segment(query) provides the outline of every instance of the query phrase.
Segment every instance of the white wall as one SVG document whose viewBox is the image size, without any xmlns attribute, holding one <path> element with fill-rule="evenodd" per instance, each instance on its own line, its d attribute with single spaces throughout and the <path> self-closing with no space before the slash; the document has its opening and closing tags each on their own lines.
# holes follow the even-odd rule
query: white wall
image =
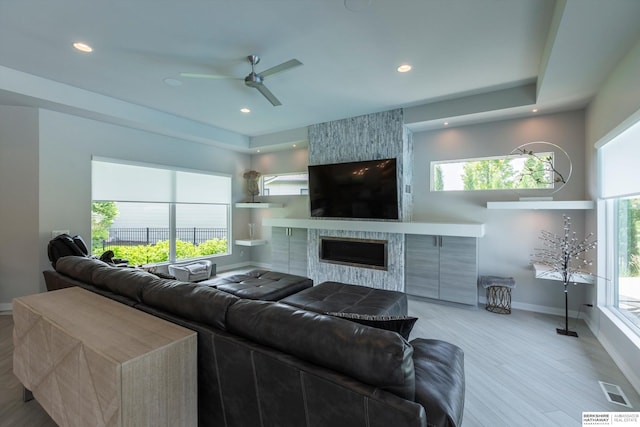
<svg viewBox="0 0 640 427">
<path fill-rule="evenodd" d="M 2 288 L 0 295 L 0 304 L 8 304 L 13 297 L 39 292 L 45 289 L 41 271 L 51 268 L 45 251 L 53 230 L 69 230 L 71 234 L 78 234 L 90 241 L 91 174 L 90 161 L 93 155 L 182 167 L 228 174 L 233 177 L 233 202 L 241 201 L 244 196 L 242 174 L 249 166 L 249 155 L 223 149 L 46 110 L 4 108 L 0 109 L 2 154 L 2 169 L 4 204 L 10 207 L 2 211 L 3 238 L 0 242 L 0 255 L 12 268 L 1 268 Z M 234 246 L 232 255 L 217 258 L 218 268 L 249 263 L 249 253 L 241 254 Z M 245 226 L 234 221 L 232 232 L 235 237 Z M 9 112 L 20 111 L 18 116 Z"/>
<path fill-rule="evenodd" d="M 607 78 L 590 104 L 586 116 L 586 149 L 588 172 L 588 191 L 594 199 L 597 195 L 597 169 L 595 144 L 606 142 L 622 131 L 634 121 L 640 120 L 640 42 L 638 42 Z M 590 327 L 637 391 L 640 392 L 640 338 L 623 323 L 618 320 L 615 314 L 602 304 L 606 303 L 605 292 L 606 284 L 604 280 L 599 280 L 597 292 L 593 289 L 588 296 L 592 304 L 597 307 L 589 313 L 587 320 Z M 595 226 L 597 215 L 588 215 L 587 220 L 588 226 Z M 600 239 L 599 252 L 603 258 L 607 255 L 606 247 Z"/>
<path fill-rule="evenodd" d="M 38 210 L 38 110 L 33 108 L 0 106 L 0 311 L 10 310 L 12 298 L 39 291 L 40 274 L 39 269 Z"/>
<path fill-rule="evenodd" d="M 539 238 L 541 229 L 560 233 L 563 223 L 563 212 L 572 218 L 572 229 L 578 232 L 578 236 L 583 236 L 585 213 L 581 211 L 540 211 L 490 210 L 486 208 L 486 201 L 516 200 L 524 194 L 509 191 L 429 192 L 430 181 L 429 174 L 431 161 L 461 159 L 488 156 L 506 155 L 521 144 L 536 141 L 546 141 L 559 145 L 569 154 L 574 166 L 574 173 L 565 187 L 553 195 L 554 200 L 581 200 L 585 197 L 584 172 L 584 110 L 564 113 L 534 116 L 529 118 L 500 121 L 434 131 L 414 133 L 414 163 L 413 167 L 414 221 L 471 222 L 485 223 L 486 235 L 479 239 L 479 274 L 484 275 L 496 275 L 516 278 L 516 287 L 512 293 L 513 307 L 564 315 L 564 296 L 560 282 L 535 279 L 530 266 L 531 256 L 535 248 L 542 247 Z M 569 289 L 569 306 L 573 316 L 586 301 L 585 295 L 588 285 L 580 285 Z"/>
</svg>

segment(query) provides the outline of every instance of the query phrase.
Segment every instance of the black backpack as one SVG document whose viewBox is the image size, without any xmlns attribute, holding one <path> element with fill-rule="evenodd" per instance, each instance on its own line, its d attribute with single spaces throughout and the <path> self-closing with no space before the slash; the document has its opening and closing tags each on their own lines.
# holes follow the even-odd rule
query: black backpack
<svg viewBox="0 0 640 427">
<path fill-rule="evenodd" d="M 83 239 L 77 235 L 72 237 L 66 234 L 62 234 L 57 236 L 48 243 L 48 257 L 54 269 L 56 263 L 59 258 L 67 256 L 77 256 L 86 257 L 90 254 Z"/>
</svg>

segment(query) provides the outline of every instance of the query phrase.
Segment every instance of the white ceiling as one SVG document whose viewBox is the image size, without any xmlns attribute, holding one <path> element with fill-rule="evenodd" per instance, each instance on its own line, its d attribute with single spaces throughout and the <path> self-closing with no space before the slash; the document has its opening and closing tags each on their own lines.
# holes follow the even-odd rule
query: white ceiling
<svg viewBox="0 0 640 427">
<path fill-rule="evenodd" d="M 535 104 L 540 113 L 584 107 L 621 57 L 640 39 L 640 1 L 636 0 L 161 0 L 116 0 L 99 2 L 82 0 L 0 0 L 0 105 L 35 105 L 206 143 L 222 144 L 241 150 L 293 140 L 302 133 L 294 131 L 311 124 L 403 107 L 408 124 L 415 129 L 430 129 L 448 119 L 452 125 L 529 113 Z M 251 70 L 245 56 L 258 53 L 263 59 L 256 69 L 261 71 L 295 57 L 305 65 L 265 78 L 265 84 L 284 104 L 275 108 L 257 91 L 236 80 L 182 78 L 180 72 L 222 74 L 243 77 Z M 85 55 L 72 49 L 71 43 L 80 40 L 92 45 L 95 52 Z M 414 67 L 408 74 L 396 73 L 397 65 L 407 62 Z M 163 83 L 165 78 L 179 79 L 183 85 L 176 87 Z M 242 106 L 253 110 L 249 115 L 239 112 Z"/>
</svg>

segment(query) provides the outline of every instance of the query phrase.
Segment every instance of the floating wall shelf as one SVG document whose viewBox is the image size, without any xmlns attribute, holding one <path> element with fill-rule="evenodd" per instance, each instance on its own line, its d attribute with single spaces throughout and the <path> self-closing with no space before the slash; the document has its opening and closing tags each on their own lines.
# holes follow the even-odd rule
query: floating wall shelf
<svg viewBox="0 0 640 427">
<path fill-rule="evenodd" d="M 236 203 L 235 206 L 237 208 L 247 208 L 260 209 L 277 208 L 281 208 L 285 205 L 278 203 L 263 203 L 257 202 L 253 203 L 247 202 L 244 202 L 240 203 Z"/>
<path fill-rule="evenodd" d="M 239 240 L 235 240 L 234 244 L 241 246 L 260 246 L 265 245 L 267 244 L 267 240 L 259 240 L 253 239 L 255 240 L 246 239 L 243 239 Z"/>
<path fill-rule="evenodd" d="M 582 201 L 520 201 L 498 202 L 487 202 L 487 209 L 533 210 L 539 209 L 540 210 L 589 210 L 595 207 L 594 201 L 588 200 Z"/>
<path fill-rule="evenodd" d="M 433 223 L 390 221 L 360 220 L 342 220 L 318 218 L 264 218 L 262 222 L 263 226 L 283 227 L 313 229 L 353 231 L 361 231 L 382 232 L 404 234 L 414 234 L 471 237 L 482 237 L 485 233 L 485 228 L 483 223 Z"/>
</svg>

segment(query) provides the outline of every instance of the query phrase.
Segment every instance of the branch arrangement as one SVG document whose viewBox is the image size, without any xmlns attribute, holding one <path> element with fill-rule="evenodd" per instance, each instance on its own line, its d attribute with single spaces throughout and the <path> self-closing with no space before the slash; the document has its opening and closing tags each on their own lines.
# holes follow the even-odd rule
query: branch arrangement
<svg viewBox="0 0 640 427">
<path fill-rule="evenodd" d="M 547 274 L 558 273 L 561 275 L 566 290 L 566 285 L 573 281 L 574 274 L 586 274 L 591 275 L 592 273 L 587 270 L 592 264 L 592 260 L 587 258 L 588 252 L 595 249 L 597 245 L 592 232 L 583 240 L 578 239 L 575 232 L 571 232 L 571 218 L 563 214 L 564 221 L 563 230 L 563 235 L 559 235 L 543 230 L 540 235 L 544 248 L 540 249 L 535 249 L 535 253 L 532 257 L 534 262 L 549 267 L 550 269 Z"/>
<path fill-rule="evenodd" d="M 519 147 L 514 152 L 520 155 L 526 155 L 536 159 L 544 165 L 545 171 L 553 173 L 553 182 L 566 184 L 566 180 L 562 174 L 555 167 L 553 163 L 553 157 L 549 155 L 541 156 L 532 151 Z M 552 184 L 550 183 L 538 178 L 535 175 L 536 170 L 530 167 L 525 165 L 523 173 L 521 179 L 525 176 L 530 176 L 538 184 Z"/>
</svg>

